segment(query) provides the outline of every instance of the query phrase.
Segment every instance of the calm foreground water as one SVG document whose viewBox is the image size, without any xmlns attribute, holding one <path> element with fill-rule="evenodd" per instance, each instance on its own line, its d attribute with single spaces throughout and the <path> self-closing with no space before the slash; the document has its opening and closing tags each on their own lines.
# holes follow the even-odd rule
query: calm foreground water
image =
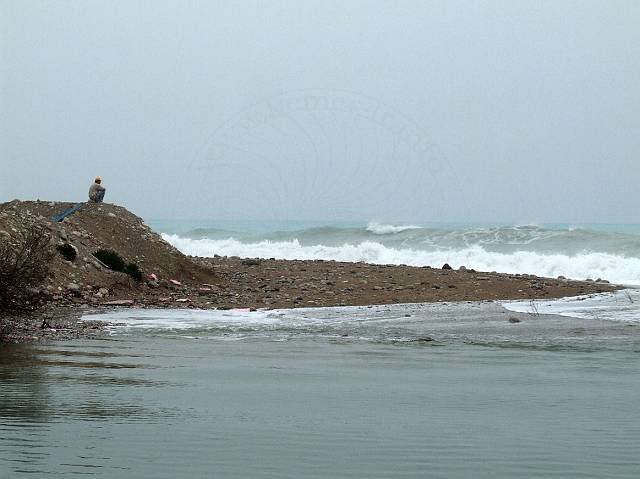
<svg viewBox="0 0 640 479">
<path fill-rule="evenodd" d="M 93 476 L 109 478 L 148 478 L 271 477 L 275 478 L 380 477 L 513 478 L 549 477 L 640 478 L 640 326 L 636 322 L 509 313 L 494 305 L 464 304 L 325 309 L 271 312 L 126 311 L 107 314 L 102 317 L 120 323 L 106 340 L 0 347 L 0 478 Z M 510 323 L 507 318 L 516 315 L 522 322 Z"/>
</svg>

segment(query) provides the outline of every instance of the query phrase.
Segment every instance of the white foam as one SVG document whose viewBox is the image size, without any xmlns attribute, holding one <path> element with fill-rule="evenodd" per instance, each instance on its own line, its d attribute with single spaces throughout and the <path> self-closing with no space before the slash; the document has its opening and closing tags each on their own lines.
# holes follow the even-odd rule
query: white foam
<svg viewBox="0 0 640 479">
<path fill-rule="evenodd" d="M 404 231 L 416 229 L 421 229 L 420 226 L 411 225 L 399 226 L 383 224 L 373 221 L 368 223 L 366 230 L 372 233 L 380 235 L 391 234 L 399 233 Z"/>
<path fill-rule="evenodd" d="M 180 310 L 179 314 L 170 309 L 160 310 L 125 309 L 86 316 L 85 319 L 103 321 L 115 324 L 117 328 L 136 329 L 169 329 L 174 330 L 197 329 L 203 329 L 224 326 L 245 326 L 268 325 L 276 324 L 279 320 L 278 316 L 267 311 L 229 310 Z"/>
<path fill-rule="evenodd" d="M 509 273 L 524 273 L 547 277 L 556 277 L 560 275 L 573 279 L 600 278 L 616 283 L 634 285 L 640 285 L 640 258 L 627 257 L 605 253 L 583 253 L 574 255 L 554 254 L 546 254 L 528 251 L 519 251 L 512 253 L 489 252 L 480 246 L 475 246 L 452 250 L 425 250 L 390 248 L 378 242 L 370 241 L 338 246 L 314 245 L 301 245 L 298 240 L 276 242 L 264 241 L 253 243 L 243 243 L 232 238 L 221 240 L 183 238 L 179 236 L 163 234 L 163 238 L 186 254 L 197 256 L 211 257 L 215 255 L 266 258 L 312 260 L 316 259 L 379 264 L 404 264 L 414 266 L 440 266 L 446 262 L 455 268 L 463 265 L 481 271 L 495 271 Z"/>
<path fill-rule="evenodd" d="M 224 310 L 168 309 L 129 309 L 115 310 L 84 316 L 83 319 L 110 323 L 113 330 L 184 330 L 193 329 L 204 330 L 223 329 L 231 331 L 236 330 L 257 330 L 272 329 L 280 327 L 297 327 L 320 326 L 344 322 L 341 312 L 358 309 L 355 307 L 340 307 L 338 308 L 305 308 L 273 310 L 263 310 L 251 311 L 247 308 Z"/>
<path fill-rule="evenodd" d="M 578 318 L 617 321 L 640 322 L 640 291 L 636 289 L 627 289 L 620 291 L 584 296 L 564 298 L 553 300 L 515 301 L 501 302 L 502 306 L 513 312 L 528 313 L 551 314 Z"/>
</svg>

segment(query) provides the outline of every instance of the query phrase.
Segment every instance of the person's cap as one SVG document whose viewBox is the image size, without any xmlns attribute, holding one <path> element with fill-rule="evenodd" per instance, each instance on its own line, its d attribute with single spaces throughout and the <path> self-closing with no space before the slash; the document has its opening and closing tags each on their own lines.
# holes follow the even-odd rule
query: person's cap
<svg viewBox="0 0 640 479">
<path fill-rule="evenodd" d="M 95 182 L 101 182 L 101 178 L 102 177 L 98 176 L 95 178 Z"/>
</svg>

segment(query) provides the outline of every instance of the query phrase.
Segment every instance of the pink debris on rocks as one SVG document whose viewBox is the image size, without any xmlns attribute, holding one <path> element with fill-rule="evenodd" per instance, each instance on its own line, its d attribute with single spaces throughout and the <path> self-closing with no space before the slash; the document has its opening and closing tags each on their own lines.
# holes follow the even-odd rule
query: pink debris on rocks
<svg viewBox="0 0 640 479">
<path fill-rule="evenodd" d="M 170 279 L 169 282 L 174 285 L 178 286 L 182 286 L 182 283 L 181 282 L 174 279 Z"/>
</svg>

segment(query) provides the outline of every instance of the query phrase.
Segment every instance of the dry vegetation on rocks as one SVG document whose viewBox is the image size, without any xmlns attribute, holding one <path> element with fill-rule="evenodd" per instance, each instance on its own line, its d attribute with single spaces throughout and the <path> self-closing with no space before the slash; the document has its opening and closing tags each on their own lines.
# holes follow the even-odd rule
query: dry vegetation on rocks
<svg viewBox="0 0 640 479">
<path fill-rule="evenodd" d="M 54 253 L 51 243 L 51 236 L 45 227 L 34 222 L 16 231 L 12 235 L 5 231 L 0 234 L 0 311 L 6 311 L 11 312 L 33 310 L 40 306 L 47 298 L 40 288 L 51 275 L 51 264 Z"/>
</svg>

